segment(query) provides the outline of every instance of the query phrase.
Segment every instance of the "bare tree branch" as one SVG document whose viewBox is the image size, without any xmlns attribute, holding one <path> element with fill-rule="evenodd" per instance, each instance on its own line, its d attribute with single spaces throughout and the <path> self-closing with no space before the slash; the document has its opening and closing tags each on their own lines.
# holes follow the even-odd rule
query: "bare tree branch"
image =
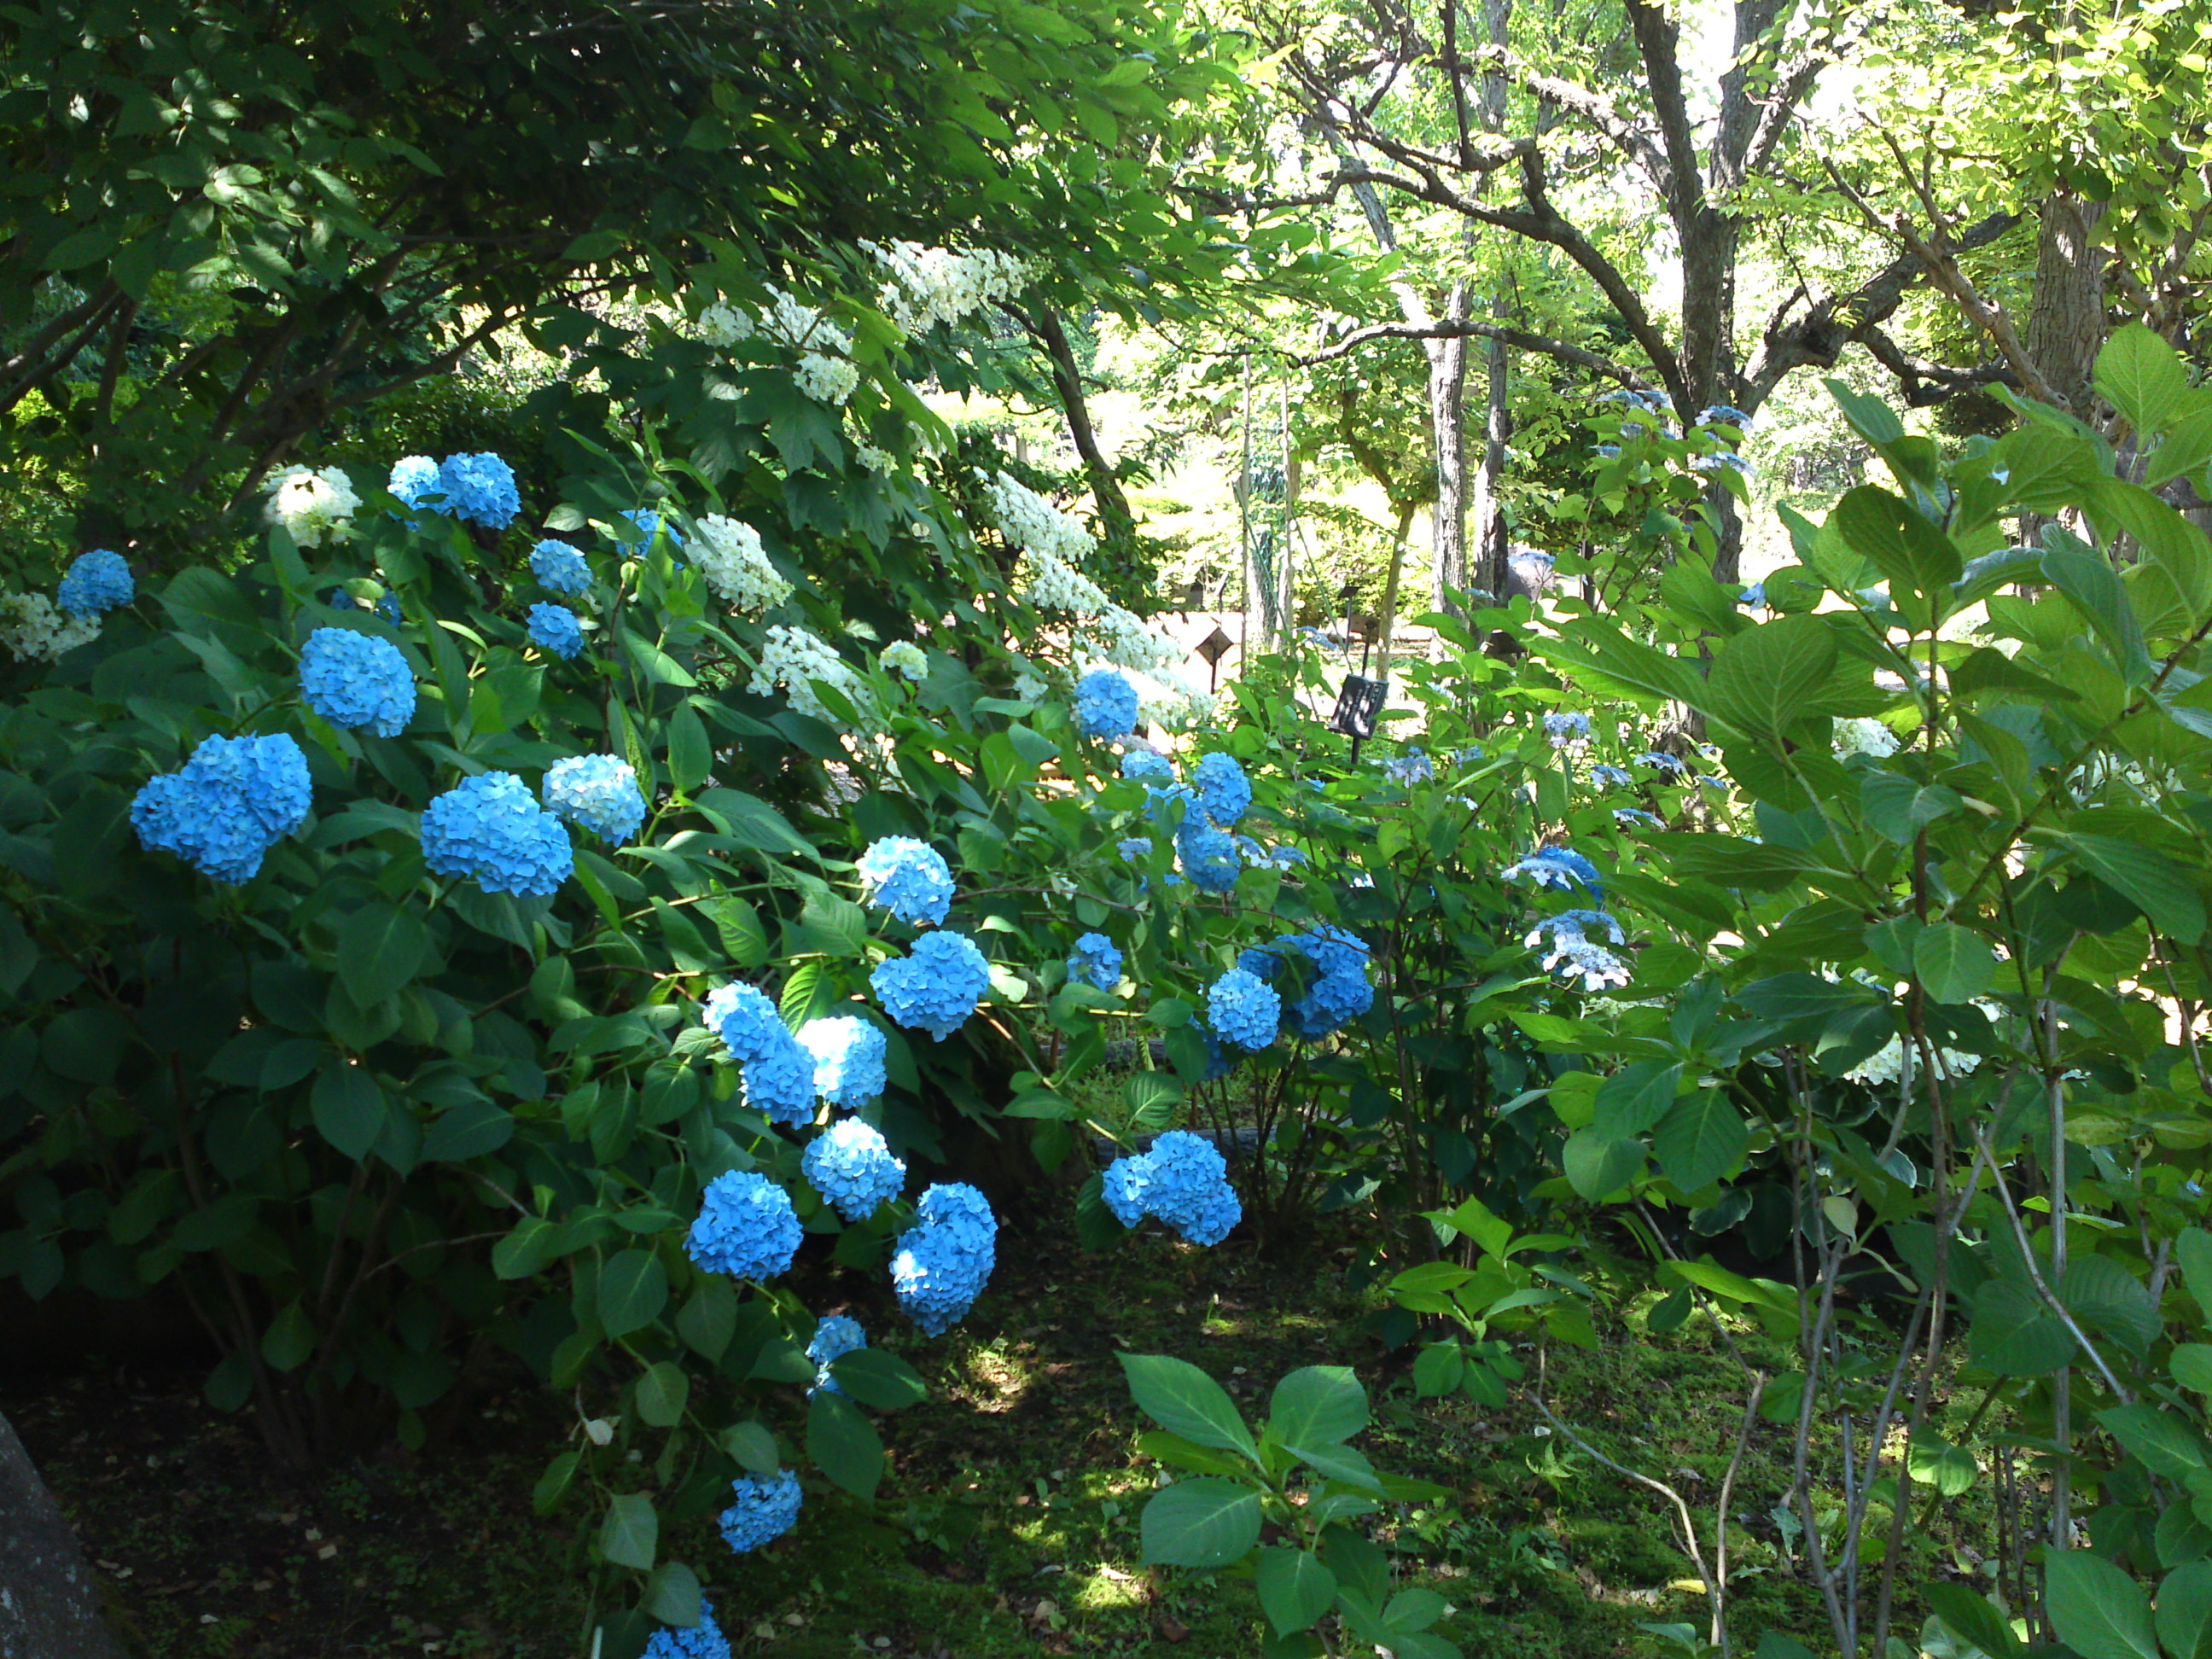
<svg viewBox="0 0 2212 1659">
<path fill-rule="evenodd" d="M 1425 323 L 1383 323 L 1361 326 L 1322 350 L 1290 358 L 1292 365 L 1302 368 L 1339 359 L 1376 340 L 1397 339 L 1425 340 L 1466 337 L 1492 339 L 1520 349 L 1539 353 L 1601 375 L 1637 390 L 1652 389 L 1647 379 L 1626 365 L 1556 338 L 1506 326 L 1470 319 L 1444 319 Z"/>
</svg>

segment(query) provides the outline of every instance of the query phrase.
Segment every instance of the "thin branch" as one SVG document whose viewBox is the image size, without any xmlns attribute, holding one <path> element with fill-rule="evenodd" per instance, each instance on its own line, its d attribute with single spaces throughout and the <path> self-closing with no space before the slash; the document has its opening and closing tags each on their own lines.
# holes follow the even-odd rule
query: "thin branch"
<svg viewBox="0 0 2212 1659">
<path fill-rule="evenodd" d="M 1550 337 L 1471 319 L 1445 319 L 1428 323 L 1387 323 L 1363 325 L 1320 351 L 1291 358 L 1293 365 L 1302 368 L 1340 358 L 1376 339 L 1438 339 L 1471 337 L 1496 340 L 1517 348 L 1546 355 L 1605 376 L 1635 389 L 1650 389 L 1647 379 L 1625 365 Z"/>
</svg>

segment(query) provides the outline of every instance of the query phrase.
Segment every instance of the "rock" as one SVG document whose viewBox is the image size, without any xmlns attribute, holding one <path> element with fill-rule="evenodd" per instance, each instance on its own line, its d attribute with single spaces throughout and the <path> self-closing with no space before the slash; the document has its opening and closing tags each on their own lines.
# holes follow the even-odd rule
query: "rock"
<svg viewBox="0 0 2212 1659">
<path fill-rule="evenodd" d="M 100 1589 L 71 1530 L 4 1414 L 0 1414 L 0 1659 L 121 1659 L 121 1650 L 100 1616 Z"/>
</svg>

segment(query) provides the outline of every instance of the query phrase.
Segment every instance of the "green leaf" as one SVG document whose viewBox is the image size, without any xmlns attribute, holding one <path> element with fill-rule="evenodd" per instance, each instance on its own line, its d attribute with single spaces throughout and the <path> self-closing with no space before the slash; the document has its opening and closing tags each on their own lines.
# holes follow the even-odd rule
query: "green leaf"
<svg viewBox="0 0 2212 1659">
<path fill-rule="evenodd" d="M 1188 1362 L 1165 1356 L 1117 1354 L 1138 1407 L 1164 1428 L 1200 1445 L 1235 1451 L 1256 1462 L 1256 1447 L 1235 1405 L 1224 1390 L 1201 1370 Z"/>
<path fill-rule="evenodd" d="M 514 1130 L 514 1115 L 488 1100 L 463 1101 L 441 1114 L 424 1136 L 421 1158 L 427 1162 L 458 1162 L 489 1154 L 501 1149 L 512 1139 Z"/>
<path fill-rule="evenodd" d="M 2112 651 L 2115 661 L 2129 685 L 2141 684 L 2150 677 L 2150 665 L 2142 627 L 2117 572 L 2102 555 L 2060 547 L 2045 549 L 2038 563 L 2045 579 L 2067 597 Z"/>
<path fill-rule="evenodd" d="M 842 1395 L 827 1389 L 816 1392 L 809 1402 L 806 1441 L 810 1457 L 833 1481 L 864 1501 L 872 1499 L 884 1470 L 883 1446 L 874 1427 L 857 1405 Z"/>
<path fill-rule="evenodd" d="M 2203 409 L 2181 419 L 2171 427 L 2150 456 L 2142 481 L 2143 487 L 2153 490 L 2182 474 L 2194 472 L 2212 459 L 2212 409 Z"/>
<path fill-rule="evenodd" d="M 1674 1103 L 1652 1135 L 1652 1148 L 1662 1171 L 1683 1193 L 1693 1192 L 1725 1174 L 1742 1156 L 1748 1143 L 1748 1129 L 1741 1113 L 1719 1089 L 1698 1089 Z"/>
<path fill-rule="evenodd" d="M 2175 860 L 2163 852 L 2115 837 L 2066 831 L 2056 836 L 2086 868 L 2136 906 L 2160 930 L 2182 944 L 2196 944 L 2203 938 L 2207 921 L 2203 899 L 2177 869 Z"/>
<path fill-rule="evenodd" d="M 896 1411 L 917 1404 L 927 1397 L 927 1384 L 910 1364 L 889 1351 L 875 1348 L 863 1348 L 843 1354 L 830 1364 L 831 1376 L 856 1401 L 880 1410 Z"/>
<path fill-rule="evenodd" d="M 700 1621 L 702 1610 L 702 1588 L 696 1572 L 686 1565 L 673 1561 L 662 1563 L 654 1571 L 641 1601 L 644 1610 L 663 1624 L 680 1628 L 695 1627 Z"/>
<path fill-rule="evenodd" d="M 1594 1115 L 1589 1129 L 1594 1136 L 1606 1139 L 1628 1139 L 1650 1131 L 1666 1116 L 1679 1089 L 1683 1066 L 1648 1060 L 1636 1062 L 1607 1077 L 1597 1090 L 1593 1102 Z"/>
<path fill-rule="evenodd" d="M 349 915 L 337 930 L 337 975 L 356 1003 L 365 1008 L 380 1003 L 414 979 L 428 951 L 429 936 L 422 921 L 410 911 L 389 903 L 372 902 Z"/>
<path fill-rule="evenodd" d="M 1366 1393 L 1349 1367 L 1308 1366 L 1291 1370 L 1279 1382 L 1271 1395 L 1269 1427 L 1278 1443 L 1316 1445 L 1340 1443 L 1364 1430 L 1370 1421 Z"/>
<path fill-rule="evenodd" d="M 1921 1590 L 1931 1609 L 1954 1635 L 1992 1659 L 2014 1659 L 2023 1645 L 2002 1614 L 1991 1602 L 1960 1583 L 1932 1579 L 1923 1584 Z"/>
<path fill-rule="evenodd" d="M 581 1460 L 580 1451 L 572 1449 L 556 1455 L 532 1488 L 532 1497 L 533 1509 L 540 1516 L 548 1514 L 558 1504 L 570 1486 Z"/>
<path fill-rule="evenodd" d="M 1154 1494 L 1143 1510 L 1140 1525 L 1143 1563 L 1201 1569 L 1220 1568 L 1243 1559 L 1260 1541 L 1261 1508 L 1259 1492 L 1235 1482 L 1201 1475 L 1183 1480 Z"/>
<path fill-rule="evenodd" d="M 313 1324 L 296 1299 L 277 1313 L 264 1331 L 260 1344 L 262 1357 L 268 1364 L 282 1373 L 295 1370 L 312 1356 L 316 1340 Z"/>
<path fill-rule="evenodd" d="M 2212 1322 L 2212 1232 L 2193 1225 L 2180 1231 L 2175 1237 L 2175 1257 L 2183 1270 L 2185 1281 L 2208 1322 Z"/>
<path fill-rule="evenodd" d="M 2176 1346 L 2169 1358 L 2169 1370 L 2176 1382 L 2193 1392 L 2212 1395 L 2212 1345 L 2193 1343 Z"/>
<path fill-rule="evenodd" d="M 1979 935 L 1955 924 L 1944 922 L 1931 925 L 1920 931 L 1911 945 L 1914 971 L 1929 996 L 1940 1004 L 1966 1004 L 1986 993 L 1994 981 L 1997 963 L 1992 949 Z"/>
<path fill-rule="evenodd" d="M 2151 1606 L 2142 1589 L 2118 1567 L 2098 1557 L 2075 1549 L 2048 1554 L 2045 1564 L 2045 1609 L 2061 1640 L 2081 1659 L 2160 1659 Z"/>
<path fill-rule="evenodd" d="M 2130 322 L 2114 331 L 2098 354 L 2093 374 L 2097 390 L 2144 440 L 2160 433 L 2189 391 L 2186 370 L 2172 346 L 2141 322 Z"/>
<path fill-rule="evenodd" d="M 609 1563 L 647 1571 L 653 1566 L 657 1553 L 659 1522 L 651 1496 L 645 1493 L 628 1493 L 611 1496 L 599 1540 L 600 1553 Z"/>
<path fill-rule="evenodd" d="M 635 1401 L 640 1417 L 648 1425 L 671 1429 L 682 1420 L 690 1394 L 690 1378 L 680 1365 L 672 1361 L 659 1361 L 647 1370 L 641 1376 L 636 1387 Z"/>
<path fill-rule="evenodd" d="M 2207 1461 L 2203 1440 L 2194 1429 L 2176 1413 L 2148 1404 L 2137 1403 L 2096 1412 L 2096 1419 L 2129 1454 L 2140 1461 L 2153 1475 L 2180 1481 L 2207 1470 Z"/>
<path fill-rule="evenodd" d="M 713 757 L 711 745 L 703 723 L 689 702 L 678 706 L 667 724 L 669 770 L 672 786 L 678 794 L 689 797 L 711 776 Z"/>
<path fill-rule="evenodd" d="M 1890 583 L 1893 601 L 1911 594 L 1934 596 L 1941 593 L 1962 575 L 1963 562 L 1951 539 L 1898 497 L 1873 486 L 1861 485 L 1843 496 L 1828 521 L 1838 530 L 1848 545 L 1873 562 Z"/>
<path fill-rule="evenodd" d="M 1300 1549 L 1277 1546 L 1261 1549 L 1255 1570 L 1255 1587 L 1261 1608 L 1279 1636 L 1308 1629 L 1331 1607 L 1336 1594 L 1335 1575 L 1315 1555 Z"/>
<path fill-rule="evenodd" d="M 737 1305 L 736 1293 L 727 1279 L 719 1275 L 705 1277 L 679 1310 L 675 1322 L 678 1334 L 691 1349 L 710 1363 L 718 1362 L 728 1347 L 735 1332 Z"/>
<path fill-rule="evenodd" d="M 1720 647 L 1699 703 L 1710 714 L 1747 734 L 1776 744 L 1815 702 L 1837 669 L 1838 650 L 1835 633 L 1824 617 L 1806 614 L 1784 617 L 1734 636 Z"/>
<path fill-rule="evenodd" d="M 366 1067 L 334 1060 L 325 1063 L 311 1093 L 311 1112 L 318 1132 L 344 1157 L 357 1161 L 366 1156 L 386 1130 L 388 1107 L 383 1091 Z"/>
<path fill-rule="evenodd" d="M 814 847 L 795 830 L 777 809 L 748 793 L 717 787 L 702 793 L 695 803 L 714 820 L 722 832 L 745 847 L 757 851 L 820 861 Z"/>
<path fill-rule="evenodd" d="M 2168 1659 L 2206 1659 L 2212 1648 L 2212 1562 L 2199 1560 L 2179 1567 L 2166 1577 L 2158 1589 L 2155 1609 L 2155 1632 Z"/>
<path fill-rule="evenodd" d="M 618 1338 L 641 1329 L 659 1315 L 669 1296 L 666 1273 L 656 1255 L 647 1249 L 630 1249 L 619 1252 L 602 1266 L 598 1280 L 597 1313 L 604 1332 L 609 1338 Z"/>
<path fill-rule="evenodd" d="M 2005 1375 L 2039 1376 L 2057 1370 L 2075 1356 L 2075 1343 L 2063 1324 L 2025 1284 L 1995 1278 L 1978 1290 L 1972 1300 L 1968 1349 L 1972 1364 Z"/>
<path fill-rule="evenodd" d="M 1562 1152 L 1562 1166 L 1568 1181 L 1579 1195 L 1595 1202 L 1614 1194 L 1641 1174 L 1644 1165 L 1644 1150 L 1637 1139 L 1607 1138 L 1587 1127 L 1577 1132 L 1567 1139 Z"/>
<path fill-rule="evenodd" d="M 763 1425 L 749 1421 L 734 1424 L 721 1433 L 720 1441 L 723 1449 L 750 1473 L 764 1477 L 775 1474 L 780 1467 L 780 1455 L 774 1435 Z"/>
<path fill-rule="evenodd" d="M 1910 845 L 1924 826 L 1963 810 L 1963 798 L 1955 791 L 1942 786 L 1922 786 L 1911 777 L 1897 773 L 1876 770 L 1865 773 L 1860 785 L 1862 814 L 1868 827 L 1898 846 Z"/>
</svg>

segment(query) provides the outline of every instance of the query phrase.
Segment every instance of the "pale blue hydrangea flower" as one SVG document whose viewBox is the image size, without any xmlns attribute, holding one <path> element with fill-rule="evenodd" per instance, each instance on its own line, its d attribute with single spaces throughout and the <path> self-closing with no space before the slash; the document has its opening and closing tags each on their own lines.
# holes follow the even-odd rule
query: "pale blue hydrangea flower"
<svg viewBox="0 0 2212 1659">
<path fill-rule="evenodd" d="M 1290 1005 L 1288 1018 L 1292 1028 L 1309 1041 L 1321 1038 L 1365 1012 L 1373 1005 L 1373 988 L 1368 975 L 1370 955 L 1366 944 L 1340 927 L 1326 926 L 1278 940 L 1273 950 L 1294 951 L 1306 958 L 1313 970 L 1304 994 Z"/>
<path fill-rule="evenodd" d="M 1162 1133 L 1146 1154 L 1117 1159 L 1108 1170 L 1101 1189 L 1109 1206 L 1125 1226 L 1133 1226 L 1146 1214 L 1152 1214 L 1191 1243 L 1217 1245 L 1242 1218 L 1241 1201 L 1227 1181 L 1225 1160 L 1213 1144 L 1188 1131 L 1176 1130 Z"/>
<path fill-rule="evenodd" d="M 1576 711 L 1553 711 L 1544 715 L 1542 724 L 1550 744 L 1554 749 L 1565 749 L 1586 741 L 1591 730 L 1589 714 Z"/>
<path fill-rule="evenodd" d="M 856 864 L 864 902 L 890 912 L 895 918 L 916 927 L 937 927 L 945 920 L 955 890 L 952 876 L 944 858 L 924 842 L 908 836 L 887 836 L 871 843 Z"/>
<path fill-rule="evenodd" d="M 646 1647 L 641 1659 L 731 1659 L 731 1649 L 727 1639 L 715 1621 L 711 1601 L 702 1596 L 698 1623 L 688 1628 L 665 1626 L 654 1631 Z"/>
<path fill-rule="evenodd" d="M 519 495 L 512 467 L 500 456 L 488 452 L 449 455 L 439 468 L 439 486 L 445 496 L 443 510 L 453 518 L 493 530 L 504 529 L 520 512 Z"/>
<path fill-rule="evenodd" d="M 302 652 L 299 676 L 303 699 L 313 712 L 338 727 L 366 729 L 380 738 L 398 736 L 411 718 L 418 699 L 415 678 L 402 653 L 387 639 L 338 628 L 318 628 L 311 633 Z"/>
<path fill-rule="evenodd" d="M 732 1481 L 736 1501 L 719 1515 L 719 1529 L 732 1552 L 744 1554 L 769 1544 L 789 1530 L 795 1522 L 804 1498 L 796 1475 L 787 1469 L 769 1479 L 743 1474 Z"/>
<path fill-rule="evenodd" d="M 1601 873 L 1587 858 L 1565 848 L 1548 846 L 1541 848 L 1501 872 L 1501 880 L 1529 879 L 1540 887 L 1568 890 L 1578 884 L 1586 888 L 1594 898 L 1602 899 Z"/>
<path fill-rule="evenodd" d="M 1207 991 L 1206 1018 L 1209 1028 L 1225 1042 L 1244 1049 L 1257 1051 L 1273 1042 L 1281 1021 L 1282 1006 L 1280 996 L 1265 980 L 1241 968 L 1230 969 L 1215 981 Z"/>
<path fill-rule="evenodd" d="M 539 540 L 530 555 L 529 564 L 532 575 L 542 586 L 559 594 L 574 595 L 587 592 L 592 580 L 590 568 L 581 551 L 570 544 L 556 538 Z"/>
<path fill-rule="evenodd" d="M 1754 583 L 1742 590 L 1737 598 L 1736 604 L 1740 606 L 1754 610 L 1766 609 L 1767 600 L 1764 582 Z"/>
<path fill-rule="evenodd" d="M 634 769 L 627 762 L 611 755 L 570 756 L 556 762 L 547 771 L 540 790 L 545 805 L 556 815 L 611 846 L 622 846 L 634 839 L 643 823 L 647 807 Z"/>
<path fill-rule="evenodd" d="M 1132 747 L 1121 758 L 1119 771 L 1123 779 L 1136 781 L 1154 780 L 1172 781 L 1174 775 L 1172 764 L 1165 756 L 1149 747 Z"/>
<path fill-rule="evenodd" d="M 386 486 L 388 492 L 410 507 L 422 507 L 428 497 L 441 496 L 445 488 L 439 464 L 425 455 L 404 457 L 392 468 Z"/>
<path fill-rule="evenodd" d="M 871 985 L 888 1013 L 902 1027 L 927 1030 L 939 1042 L 966 1021 L 989 988 L 989 968 L 985 957 L 969 939 L 957 933 L 933 932 L 919 938 L 908 956 L 884 960 L 871 974 Z"/>
<path fill-rule="evenodd" d="M 612 526 L 617 544 L 627 546 L 649 547 L 657 536 L 665 537 L 673 555 L 679 555 L 684 540 L 673 524 L 666 521 L 660 514 L 650 509 L 620 515 Z"/>
<path fill-rule="evenodd" d="M 180 771 L 150 778 L 134 798 L 130 818 L 143 846 L 175 854 L 215 880 L 240 885 L 257 874 L 268 848 L 305 821 L 313 791 L 304 755 L 293 738 L 282 733 L 237 738 L 211 736 L 200 744 Z"/>
<path fill-rule="evenodd" d="M 771 1051 L 777 1031 L 787 1030 L 775 1003 L 755 986 L 741 981 L 732 981 L 711 991 L 702 1009 L 702 1023 L 720 1037 L 732 1058 L 742 1064 Z"/>
<path fill-rule="evenodd" d="M 1150 1166 L 1143 1155 L 1117 1157 L 1103 1173 L 1101 1196 L 1106 1206 L 1125 1228 L 1135 1228 L 1146 1212 L 1144 1194 L 1145 1178 Z"/>
<path fill-rule="evenodd" d="M 575 613 L 565 605 L 543 601 L 531 604 L 526 614 L 527 636 L 532 643 L 563 659 L 574 659 L 586 648 L 584 635 Z"/>
<path fill-rule="evenodd" d="M 1205 822 L 1202 817 L 1192 815 L 1177 826 L 1175 838 L 1182 873 L 1195 885 L 1208 892 L 1225 892 L 1234 888 L 1242 865 L 1233 840 L 1227 833 Z"/>
<path fill-rule="evenodd" d="M 894 1290 L 902 1307 L 929 1336 L 939 1335 L 963 1316 L 986 1284 L 994 1266 L 997 1224 L 988 1202 L 975 1188 L 963 1184 L 941 1183 L 927 1188 L 916 1207 L 919 1225 L 900 1235 L 895 1243 L 891 1268 Z"/>
<path fill-rule="evenodd" d="M 1694 457 L 1691 462 L 1692 470 L 1704 472 L 1712 472 L 1725 470 L 1747 474 L 1751 470 L 1749 463 L 1741 455 L 1730 451 L 1720 451 L 1711 454 Z"/>
<path fill-rule="evenodd" d="M 852 1112 L 883 1094 L 886 1087 L 888 1042 L 885 1033 L 871 1021 L 854 1016 L 837 1016 L 808 1020 L 796 1033 L 799 1042 L 813 1060 L 813 1085 L 819 1097 L 835 1108 Z"/>
<path fill-rule="evenodd" d="M 1647 810 L 1635 808 L 1615 808 L 1613 812 L 1618 824 L 1625 827 L 1633 824 L 1639 824 L 1656 829 L 1664 829 L 1664 821 Z"/>
<path fill-rule="evenodd" d="M 741 1103 L 772 1121 L 793 1127 L 811 1123 L 817 1112 L 813 1058 L 779 1017 L 773 1026 L 765 1029 L 758 1051 L 744 1060 L 740 1067 Z"/>
<path fill-rule="evenodd" d="M 1595 452 L 1600 458 L 1608 459 L 1618 459 L 1622 453 L 1621 447 L 1615 443 L 1599 443 L 1592 446 Z"/>
<path fill-rule="evenodd" d="M 1218 751 L 1201 757 L 1192 774 L 1199 807 L 1212 823 L 1225 829 L 1235 824 L 1252 804 L 1252 787 L 1243 769 L 1232 756 Z"/>
<path fill-rule="evenodd" d="M 1571 981 L 1579 980 L 1583 991 L 1591 992 L 1627 985 L 1632 976 L 1627 963 L 1610 951 L 1580 936 L 1557 940 L 1553 951 L 1544 960 L 1542 966 Z"/>
<path fill-rule="evenodd" d="M 815 1334 L 805 1351 L 806 1358 L 817 1365 L 817 1378 L 812 1391 L 845 1392 L 836 1380 L 830 1368 L 838 1358 L 868 1347 L 865 1331 L 857 1321 L 843 1315 L 829 1315 L 818 1321 Z"/>
<path fill-rule="evenodd" d="M 1698 423 L 1701 425 L 1720 421 L 1741 428 L 1750 425 L 1752 416 L 1731 406 L 1722 404 L 1716 404 L 1705 408 L 1697 417 Z"/>
<path fill-rule="evenodd" d="M 573 872 L 573 853 L 568 833 L 558 818 L 541 806 L 520 777 L 495 770 L 472 777 L 433 799 L 422 817 L 422 841 L 426 866 L 434 874 L 471 878 L 487 892 L 528 896 L 550 896 Z"/>
<path fill-rule="evenodd" d="M 1651 750 L 1640 753 L 1632 757 L 1635 763 L 1646 765 L 1671 775 L 1679 775 L 1688 770 L 1688 763 L 1679 757 L 1662 751 Z"/>
<path fill-rule="evenodd" d="M 1435 775 L 1434 765 L 1421 750 L 1413 749 L 1384 761 L 1382 769 L 1391 781 L 1405 785 L 1433 781 Z"/>
<path fill-rule="evenodd" d="M 1151 839 L 1144 837 L 1127 837 L 1116 842 L 1116 850 L 1119 856 L 1127 861 L 1141 863 L 1148 860 L 1154 850 L 1155 844 Z"/>
<path fill-rule="evenodd" d="M 875 1213 L 883 1203 L 896 1196 L 903 1184 L 907 1166 L 892 1153 L 880 1132 L 858 1117 L 848 1117 L 835 1123 L 811 1143 L 802 1161 L 802 1171 L 810 1184 L 849 1222 L 857 1223 Z"/>
<path fill-rule="evenodd" d="M 1625 786 L 1632 781 L 1632 775 L 1625 769 L 1609 764 L 1601 763 L 1591 766 L 1589 775 L 1593 783 L 1609 787 Z"/>
<path fill-rule="evenodd" d="M 788 1194 L 757 1171 L 730 1170 L 716 1177 L 703 1192 L 700 1211 L 686 1236 L 685 1249 L 691 1260 L 706 1270 L 758 1282 L 788 1271 L 801 1240 L 802 1230 Z"/>
<path fill-rule="evenodd" d="M 1134 687 L 1121 672 L 1101 667 L 1082 676 L 1074 687 L 1073 706 L 1078 730 L 1085 737 L 1111 740 L 1128 735 L 1135 728 L 1139 713 L 1139 698 Z"/>
<path fill-rule="evenodd" d="M 1070 981 L 1086 983 L 1101 991 L 1111 992 L 1120 979 L 1123 961 L 1122 954 L 1107 935 L 1091 931 L 1079 937 L 1066 963 Z"/>
<path fill-rule="evenodd" d="M 1555 945 L 1585 940 L 1591 930 L 1601 930 L 1613 945 L 1625 945 L 1626 937 L 1620 922 L 1605 911 L 1591 909 L 1573 909 L 1544 919 L 1525 937 L 1524 945 L 1535 949 L 1548 934 Z"/>
<path fill-rule="evenodd" d="M 57 588 L 56 602 L 63 611 L 75 617 L 95 616 L 131 603 L 135 596 L 135 582 L 126 560 L 111 550 L 90 550 L 75 558 Z"/>
</svg>

